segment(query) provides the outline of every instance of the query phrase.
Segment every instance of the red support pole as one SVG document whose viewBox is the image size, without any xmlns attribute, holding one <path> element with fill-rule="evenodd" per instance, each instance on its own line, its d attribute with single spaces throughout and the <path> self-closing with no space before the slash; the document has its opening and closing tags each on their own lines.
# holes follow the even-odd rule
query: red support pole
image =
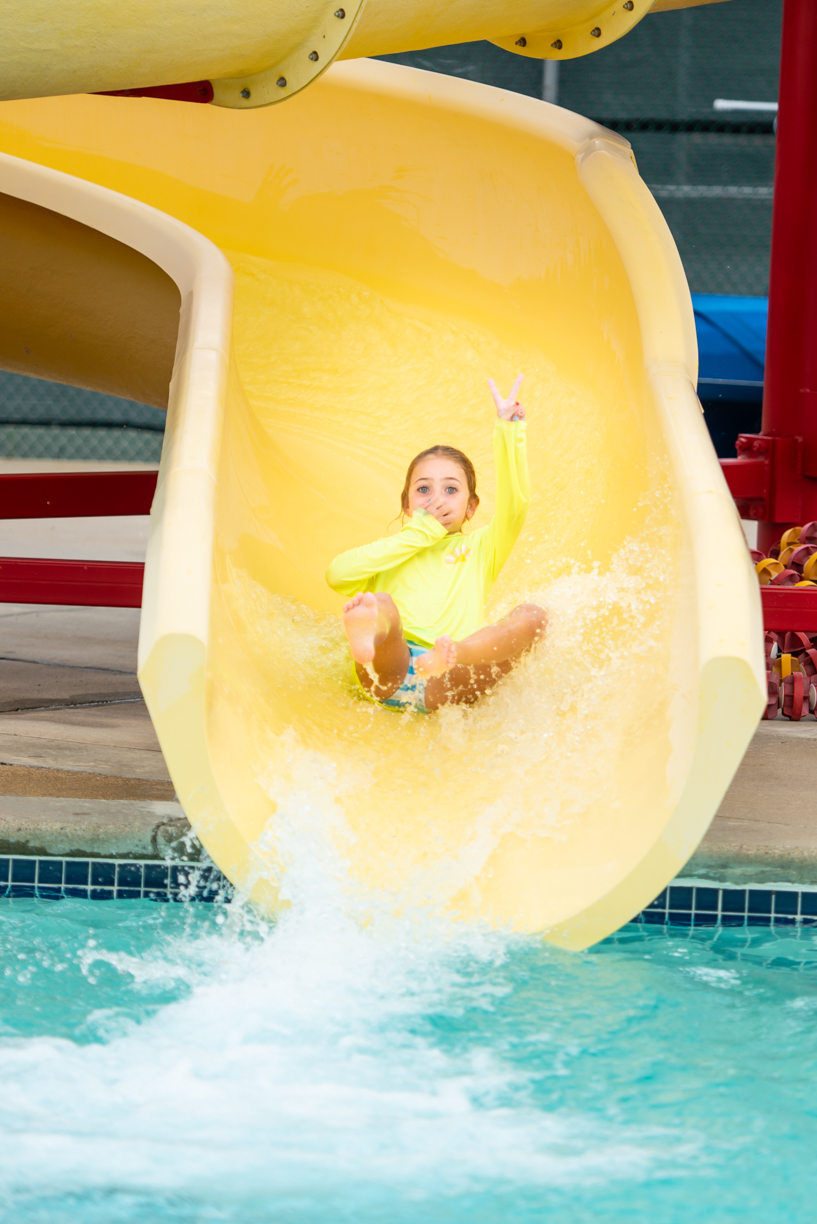
<svg viewBox="0 0 817 1224">
<path fill-rule="evenodd" d="M 758 547 L 765 551 L 790 524 L 817 518 L 817 156 L 814 149 L 817 126 L 817 0 L 784 0 L 772 237 L 768 326 L 762 432 L 768 443 L 769 478 L 763 516 L 759 526 Z M 747 440 L 742 453 L 749 453 L 752 444 Z"/>
</svg>

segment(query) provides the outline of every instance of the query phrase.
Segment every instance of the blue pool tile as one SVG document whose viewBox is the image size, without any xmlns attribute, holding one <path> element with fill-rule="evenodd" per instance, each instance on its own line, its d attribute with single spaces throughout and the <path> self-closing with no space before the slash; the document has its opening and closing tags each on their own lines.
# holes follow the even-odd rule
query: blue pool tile
<svg viewBox="0 0 817 1224">
<path fill-rule="evenodd" d="M 65 861 L 65 872 L 64 881 L 65 885 L 80 886 L 88 887 L 89 867 L 90 867 L 89 860 L 69 859 Z"/>
<path fill-rule="evenodd" d="M 112 888 L 115 884 L 116 880 L 116 864 L 113 862 L 107 862 L 93 861 L 91 864 L 91 884 L 94 886 L 100 886 Z"/>
<path fill-rule="evenodd" d="M 233 893 L 225 887 L 225 883 L 220 885 L 210 885 L 203 889 L 197 890 L 196 895 L 197 899 L 208 902 L 218 902 L 227 899 L 232 899 Z M 666 920 L 666 915 L 664 911 L 644 911 L 653 914 L 651 921 L 656 921 L 663 924 Z"/>
<path fill-rule="evenodd" d="M 117 884 L 118 888 L 135 889 L 141 891 L 142 883 L 142 873 L 143 869 L 141 863 L 127 863 L 119 862 L 118 867 Z"/>
<path fill-rule="evenodd" d="M 745 914 L 747 899 L 745 890 L 739 889 L 722 889 L 721 910 L 722 914 Z"/>
<path fill-rule="evenodd" d="M 718 912 L 718 902 L 719 890 L 715 888 L 696 887 L 695 892 L 695 909 L 711 912 Z"/>
<path fill-rule="evenodd" d="M 62 885 L 63 860 L 59 859 L 48 859 L 42 858 L 38 860 L 38 872 L 37 879 L 39 885 Z"/>
<path fill-rule="evenodd" d="M 13 858 L 11 861 L 11 880 L 13 884 L 20 883 L 34 883 L 36 878 L 36 859 L 23 859 Z"/>
<path fill-rule="evenodd" d="M 10 862 L 9 858 L 4 857 L 0 859 L 0 882 L 6 883 L 9 879 Z"/>
<path fill-rule="evenodd" d="M 101 901 L 112 900 L 114 897 L 114 888 L 91 887 L 90 892 L 90 899 L 94 901 Z"/>
<path fill-rule="evenodd" d="M 210 880 L 197 885 L 197 891 L 204 895 L 219 896 L 224 895 L 226 891 L 232 896 L 234 890 L 225 877 L 218 876 L 210 879 Z M 663 913 L 663 910 L 650 911 L 658 913 Z"/>
<path fill-rule="evenodd" d="M 665 890 L 652 902 L 647 908 L 648 910 L 659 909 L 665 909 L 667 901 L 667 891 Z"/>
<path fill-rule="evenodd" d="M 88 899 L 88 888 L 85 887 L 66 885 L 63 889 L 63 896 L 80 899 Z"/>
<path fill-rule="evenodd" d="M 798 919 L 792 915 L 778 915 L 776 914 L 773 919 L 774 926 L 794 926 L 798 925 Z"/>
<path fill-rule="evenodd" d="M 689 911 L 693 909 L 693 891 L 692 887 L 686 886 L 671 886 L 669 890 L 669 909 Z"/>
<path fill-rule="evenodd" d="M 36 897 L 36 886 L 32 884 L 22 883 L 12 883 L 9 888 L 8 895 L 12 897 Z"/>
<path fill-rule="evenodd" d="M 671 910 L 668 913 L 668 921 L 670 925 L 677 926 L 691 926 L 693 921 L 693 915 L 691 911 Z"/>
<path fill-rule="evenodd" d="M 147 899 L 158 902 L 166 903 L 171 900 L 171 896 L 167 890 L 149 890 L 145 889 L 143 895 Z"/>
<path fill-rule="evenodd" d="M 717 913 L 705 911 L 695 911 L 694 924 L 695 928 L 704 927 L 714 927 L 718 925 L 719 921 Z"/>
<path fill-rule="evenodd" d="M 772 892 L 765 890 L 755 890 L 753 889 L 748 891 L 748 899 L 747 910 L 750 915 L 770 915 L 772 910 Z"/>
<path fill-rule="evenodd" d="M 803 916 L 808 916 L 817 917 L 817 892 L 803 892 L 800 894 L 801 906 L 800 911 Z"/>
<path fill-rule="evenodd" d="M 666 916 L 664 911 L 656 911 L 649 909 L 642 912 L 642 916 L 644 923 L 652 925 L 664 925 L 666 921 Z"/>
<path fill-rule="evenodd" d="M 116 888 L 116 899 L 121 900 L 139 900 L 141 897 L 141 888 L 134 889 L 126 888 Z"/>
<path fill-rule="evenodd" d="M 731 913 L 722 913 L 721 918 L 721 925 L 725 927 L 731 927 L 744 926 L 746 921 L 743 914 Z"/>
<path fill-rule="evenodd" d="M 774 907 L 775 919 L 779 915 L 797 915 L 799 894 L 793 891 L 787 892 L 774 892 Z"/>
<path fill-rule="evenodd" d="M 62 887 L 59 885 L 55 886 L 38 884 L 36 892 L 39 899 L 61 900 L 63 897 Z"/>
<path fill-rule="evenodd" d="M 169 871 L 168 866 L 154 863 L 146 863 L 144 867 L 144 888 L 153 890 L 160 889 L 166 890 L 168 886 L 168 877 Z"/>
<path fill-rule="evenodd" d="M 211 888 L 217 887 L 221 880 L 213 881 L 211 870 L 202 871 L 194 867 L 173 866 L 170 870 L 169 885 L 171 889 L 184 891 L 186 895 L 199 894 Z"/>
</svg>

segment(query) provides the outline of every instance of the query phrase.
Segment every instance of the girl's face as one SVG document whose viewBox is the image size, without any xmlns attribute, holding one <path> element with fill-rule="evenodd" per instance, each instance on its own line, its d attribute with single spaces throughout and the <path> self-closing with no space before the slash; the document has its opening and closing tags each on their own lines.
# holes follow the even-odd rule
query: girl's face
<svg viewBox="0 0 817 1224">
<path fill-rule="evenodd" d="M 437 519 L 447 530 L 450 535 L 460 531 L 465 521 L 472 517 L 477 507 L 470 497 L 465 473 L 458 463 L 440 456 L 429 456 L 420 461 L 411 476 L 408 500 L 408 511 L 411 515 L 416 509 L 425 509 Z"/>
</svg>

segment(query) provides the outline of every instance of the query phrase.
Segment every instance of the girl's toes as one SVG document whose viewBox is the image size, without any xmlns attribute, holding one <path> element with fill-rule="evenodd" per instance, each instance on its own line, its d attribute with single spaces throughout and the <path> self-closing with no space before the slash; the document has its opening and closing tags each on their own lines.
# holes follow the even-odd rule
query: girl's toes
<svg viewBox="0 0 817 1224">
<path fill-rule="evenodd" d="M 435 643 L 435 649 L 439 662 L 446 671 L 450 669 L 456 664 L 456 647 L 454 642 L 446 635 L 437 639 Z"/>
</svg>

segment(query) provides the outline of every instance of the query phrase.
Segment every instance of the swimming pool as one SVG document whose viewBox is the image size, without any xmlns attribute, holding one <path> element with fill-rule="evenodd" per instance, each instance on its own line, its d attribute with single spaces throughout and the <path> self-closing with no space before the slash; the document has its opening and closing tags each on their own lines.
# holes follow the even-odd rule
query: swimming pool
<svg viewBox="0 0 817 1224">
<path fill-rule="evenodd" d="M 0 901 L 3 978 L 0 1008 L 0 1220 L 23 1224 L 210 1224 L 335 1224 L 633 1221 L 796 1221 L 810 1219 L 817 1187 L 815 1065 L 817 1050 L 817 936 L 814 929 L 665 931 L 632 927 L 584 954 L 566 954 L 531 939 L 392 919 L 361 928 L 341 916 L 293 910 L 274 929 L 237 906 L 11 898 Z"/>
</svg>

